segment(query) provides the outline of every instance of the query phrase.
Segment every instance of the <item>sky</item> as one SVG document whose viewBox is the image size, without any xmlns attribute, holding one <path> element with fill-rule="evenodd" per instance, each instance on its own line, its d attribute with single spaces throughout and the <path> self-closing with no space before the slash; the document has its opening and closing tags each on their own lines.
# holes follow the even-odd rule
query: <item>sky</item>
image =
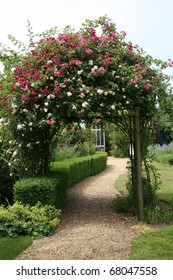
<svg viewBox="0 0 173 280">
<path fill-rule="evenodd" d="M 0 42 L 10 44 L 7 37 L 9 33 L 18 39 L 27 42 L 27 20 L 29 20 L 34 31 L 36 33 L 44 31 L 52 27 L 57 26 L 60 30 L 67 25 L 69 25 L 77 30 L 86 19 L 95 19 L 106 14 L 116 25 L 118 31 L 124 31 L 127 33 L 126 40 L 138 45 L 155 58 L 166 60 L 170 59 L 173 60 L 173 0 L 80 0 L 17 0 L 0 0 Z"/>
</svg>

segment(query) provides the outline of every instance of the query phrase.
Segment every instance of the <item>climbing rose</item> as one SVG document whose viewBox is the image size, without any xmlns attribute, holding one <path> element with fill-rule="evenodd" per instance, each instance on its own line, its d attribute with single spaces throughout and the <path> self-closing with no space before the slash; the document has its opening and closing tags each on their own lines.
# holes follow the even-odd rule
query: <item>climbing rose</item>
<svg viewBox="0 0 173 280">
<path fill-rule="evenodd" d="M 151 84 L 147 83 L 145 86 L 145 89 L 148 90 L 151 88 Z"/>
<path fill-rule="evenodd" d="M 93 52 L 91 49 L 87 48 L 86 51 L 87 55 L 88 54 L 94 53 Z"/>
</svg>

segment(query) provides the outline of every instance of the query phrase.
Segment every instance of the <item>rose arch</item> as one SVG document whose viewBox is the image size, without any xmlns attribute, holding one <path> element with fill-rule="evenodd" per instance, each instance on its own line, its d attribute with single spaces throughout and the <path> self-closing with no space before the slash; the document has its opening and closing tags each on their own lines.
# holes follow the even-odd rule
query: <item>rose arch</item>
<svg viewBox="0 0 173 280">
<path fill-rule="evenodd" d="M 147 135 L 146 131 L 157 109 L 159 103 L 166 94 L 166 86 L 165 77 L 159 69 L 164 65 L 159 61 L 153 59 L 137 46 L 125 41 L 125 31 L 118 33 L 115 25 L 106 17 L 102 17 L 94 21 L 87 21 L 77 33 L 69 29 L 64 32 L 52 37 L 48 37 L 31 43 L 28 51 L 14 71 L 13 78 L 10 82 L 10 97 L 9 104 L 12 116 L 9 126 L 13 133 L 18 152 L 18 156 L 22 158 L 23 173 L 31 174 L 35 173 L 44 174 L 48 172 L 51 156 L 51 149 L 62 129 L 71 123 L 79 123 L 83 121 L 89 124 L 94 122 L 107 121 L 115 123 L 129 136 L 132 144 L 136 143 L 135 148 L 135 164 L 132 164 L 132 169 L 136 175 L 136 185 L 141 188 L 141 164 L 146 155 Z M 139 143 L 141 134 L 143 141 Z"/>
</svg>

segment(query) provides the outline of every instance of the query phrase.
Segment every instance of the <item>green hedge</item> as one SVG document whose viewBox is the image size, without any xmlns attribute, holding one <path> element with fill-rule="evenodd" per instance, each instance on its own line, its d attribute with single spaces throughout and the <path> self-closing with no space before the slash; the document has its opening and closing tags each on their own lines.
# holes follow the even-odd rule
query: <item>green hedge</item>
<svg viewBox="0 0 173 280">
<path fill-rule="evenodd" d="M 43 205 L 47 205 L 46 204 L 55 206 L 58 209 L 63 207 L 65 202 L 66 196 L 66 190 L 65 185 L 61 184 L 61 179 L 56 177 L 57 176 L 53 176 L 51 177 L 39 177 L 25 178 L 18 181 L 14 184 L 13 192 L 14 194 L 14 200 L 22 202 L 24 204 L 35 205 L 38 201 L 42 203 Z"/>
<path fill-rule="evenodd" d="M 45 177 L 39 177 L 25 178 L 20 180 L 15 183 L 13 191 L 14 193 L 14 200 L 19 201 L 25 204 L 34 205 L 39 201 L 44 205 L 46 204 L 55 206 L 58 209 L 62 209 L 65 205 L 67 193 L 67 188 L 74 186 L 76 184 L 82 180 L 90 176 L 98 173 L 105 169 L 107 164 L 107 154 L 102 152 L 103 153 L 96 153 L 95 155 L 78 158 L 68 159 L 61 162 L 55 162 L 52 167 L 49 176 Z"/>
<path fill-rule="evenodd" d="M 107 153 L 103 152 L 99 152 L 91 156 L 82 157 L 78 158 L 68 159 L 61 162 L 55 162 L 52 167 L 51 170 L 52 174 L 59 174 L 61 178 L 67 186 L 68 188 L 73 186 L 82 180 L 90 176 L 95 175 L 105 169 L 107 164 Z"/>
</svg>

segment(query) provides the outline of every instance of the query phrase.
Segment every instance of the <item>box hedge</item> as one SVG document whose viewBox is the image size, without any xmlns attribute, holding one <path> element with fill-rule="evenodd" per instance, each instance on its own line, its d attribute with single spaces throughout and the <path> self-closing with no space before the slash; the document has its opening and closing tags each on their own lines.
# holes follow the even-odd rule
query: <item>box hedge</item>
<svg viewBox="0 0 173 280">
<path fill-rule="evenodd" d="M 61 178 L 62 180 L 66 180 L 65 183 L 67 183 L 68 188 L 73 186 L 82 180 L 90 176 L 95 175 L 105 169 L 107 164 L 107 153 L 103 152 L 99 152 L 91 156 L 82 157 L 69 159 L 59 162 L 55 162 L 52 167 L 51 170 L 52 174 L 61 174 Z"/>
<path fill-rule="evenodd" d="M 82 180 L 90 176 L 98 173 L 105 169 L 107 164 L 107 154 L 102 152 L 103 153 L 96 153 L 95 155 L 77 158 L 69 159 L 62 161 L 54 163 L 50 171 L 49 176 L 45 177 L 39 177 L 25 178 L 20 180 L 15 183 L 14 188 L 14 200 L 19 201 L 25 204 L 34 205 L 39 201 L 44 205 L 48 204 L 54 206 L 58 209 L 62 209 L 64 206 L 66 201 L 67 191 L 68 188 L 73 186 Z"/>
<path fill-rule="evenodd" d="M 35 205 L 38 201 L 42 203 L 43 205 L 47 205 L 46 204 L 55 206 L 58 210 L 59 207 L 61 209 L 64 205 L 66 197 L 66 190 L 65 185 L 61 185 L 61 180 L 57 177 L 56 176 L 52 177 L 48 176 L 50 177 L 40 177 L 24 178 L 20 180 L 15 183 L 13 191 L 14 193 L 14 200 L 22 202 L 24 204 Z"/>
</svg>

